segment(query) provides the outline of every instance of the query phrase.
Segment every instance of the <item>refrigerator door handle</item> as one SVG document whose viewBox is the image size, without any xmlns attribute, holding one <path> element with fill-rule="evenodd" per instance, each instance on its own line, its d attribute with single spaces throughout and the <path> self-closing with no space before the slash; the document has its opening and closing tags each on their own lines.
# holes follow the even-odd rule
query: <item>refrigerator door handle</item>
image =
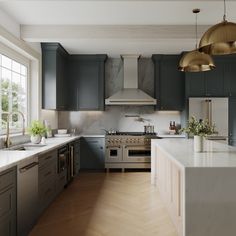
<svg viewBox="0 0 236 236">
<path fill-rule="evenodd" d="M 212 102 L 213 101 L 209 100 L 209 124 L 212 125 Z"/>
</svg>

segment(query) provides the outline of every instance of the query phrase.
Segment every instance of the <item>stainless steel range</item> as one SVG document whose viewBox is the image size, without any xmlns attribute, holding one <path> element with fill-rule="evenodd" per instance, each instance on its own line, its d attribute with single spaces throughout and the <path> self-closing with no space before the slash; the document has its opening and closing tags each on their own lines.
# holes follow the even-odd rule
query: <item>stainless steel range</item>
<svg viewBox="0 0 236 236">
<path fill-rule="evenodd" d="M 124 132 L 117 132 L 114 134 L 107 134 L 105 139 L 106 149 L 105 166 L 109 172 L 109 168 L 122 168 L 123 171 L 126 168 L 150 168 L 151 158 L 151 139 L 158 138 L 156 133 L 147 133 L 149 134 L 144 133 Z"/>
</svg>

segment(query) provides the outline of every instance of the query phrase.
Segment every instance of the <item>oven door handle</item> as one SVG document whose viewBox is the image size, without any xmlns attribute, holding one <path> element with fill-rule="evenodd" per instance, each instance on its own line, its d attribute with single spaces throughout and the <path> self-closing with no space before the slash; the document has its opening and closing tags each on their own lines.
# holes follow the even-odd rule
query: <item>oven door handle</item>
<svg viewBox="0 0 236 236">
<path fill-rule="evenodd" d="M 138 148 L 136 149 L 140 148 L 140 145 L 135 145 L 137 146 L 133 145 L 127 145 L 123 147 L 126 148 Z M 151 147 L 149 146 L 141 146 L 141 147 L 146 149 L 144 150 L 151 150 Z"/>
<path fill-rule="evenodd" d="M 106 146 L 107 149 L 112 148 L 121 148 L 121 146 Z"/>
</svg>

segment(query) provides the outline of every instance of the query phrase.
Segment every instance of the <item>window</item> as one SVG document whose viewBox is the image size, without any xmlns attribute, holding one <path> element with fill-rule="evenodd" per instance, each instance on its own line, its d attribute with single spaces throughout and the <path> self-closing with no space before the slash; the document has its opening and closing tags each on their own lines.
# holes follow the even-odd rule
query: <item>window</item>
<svg viewBox="0 0 236 236">
<path fill-rule="evenodd" d="M 0 134 L 5 134 L 6 132 L 7 114 L 10 112 L 14 113 L 9 117 L 10 121 L 10 127 L 11 133 L 16 133 L 22 130 L 23 123 L 21 115 L 13 112 L 19 111 L 23 113 L 26 120 L 28 115 L 27 96 L 28 69 L 27 65 L 19 63 L 19 62 L 12 59 L 0 53 L 0 92 L 1 90 L 0 99 L 0 115 L 1 119 L 0 126 Z M 27 123 L 27 119 L 25 122 Z"/>
</svg>

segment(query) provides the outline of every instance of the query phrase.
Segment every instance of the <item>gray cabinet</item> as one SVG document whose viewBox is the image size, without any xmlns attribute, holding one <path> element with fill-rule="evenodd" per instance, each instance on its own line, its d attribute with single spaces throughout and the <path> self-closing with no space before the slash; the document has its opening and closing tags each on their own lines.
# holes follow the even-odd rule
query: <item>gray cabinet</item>
<svg viewBox="0 0 236 236">
<path fill-rule="evenodd" d="M 186 97 L 200 97 L 207 96 L 212 97 L 235 96 L 236 94 L 236 55 L 228 55 L 226 56 L 215 56 L 214 59 L 216 67 L 214 70 L 205 72 L 193 73 L 186 73 Z"/>
<path fill-rule="evenodd" d="M 185 79 L 184 81 L 185 76 L 183 72 L 178 71 L 178 64 L 180 59 L 180 55 L 153 55 L 152 57 L 155 67 L 155 97 L 157 100 L 157 110 L 177 110 L 181 111 L 184 107 L 184 97 Z"/>
<path fill-rule="evenodd" d="M 68 55 L 62 46 L 58 43 L 41 43 L 42 51 L 42 108 L 45 109 L 62 110 L 66 110 L 67 99 L 67 86 L 68 82 L 67 71 L 67 59 Z"/>
<path fill-rule="evenodd" d="M 10 169 L 0 173 L 0 235 L 9 236 L 15 236 L 16 234 L 16 168 L 12 168 Z"/>
<path fill-rule="evenodd" d="M 68 91 L 70 95 L 68 102 L 68 110 L 104 110 L 105 93 L 104 88 L 105 79 L 104 75 L 106 55 L 71 55 L 68 62 L 69 78 L 70 82 L 69 83 L 69 89 Z"/>
<path fill-rule="evenodd" d="M 236 97 L 230 97 L 229 102 L 229 145 L 236 146 Z"/>
<path fill-rule="evenodd" d="M 105 147 L 105 138 L 99 138 L 87 137 L 85 138 L 81 138 L 80 143 L 80 167 L 81 169 L 94 170 L 100 170 L 105 168 L 105 155 L 104 151 Z"/>
<path fill-rule="evenodd" d="M 39 177 L 38 181 L 39 195 L 39 214 L 41 214 L 48 206 L 53 200 L 55 197 L 57 193 L 56 189 L 57 173 L 57 150 L 54 150 L 40 156 L 39 157 Z"/>
</svg>

